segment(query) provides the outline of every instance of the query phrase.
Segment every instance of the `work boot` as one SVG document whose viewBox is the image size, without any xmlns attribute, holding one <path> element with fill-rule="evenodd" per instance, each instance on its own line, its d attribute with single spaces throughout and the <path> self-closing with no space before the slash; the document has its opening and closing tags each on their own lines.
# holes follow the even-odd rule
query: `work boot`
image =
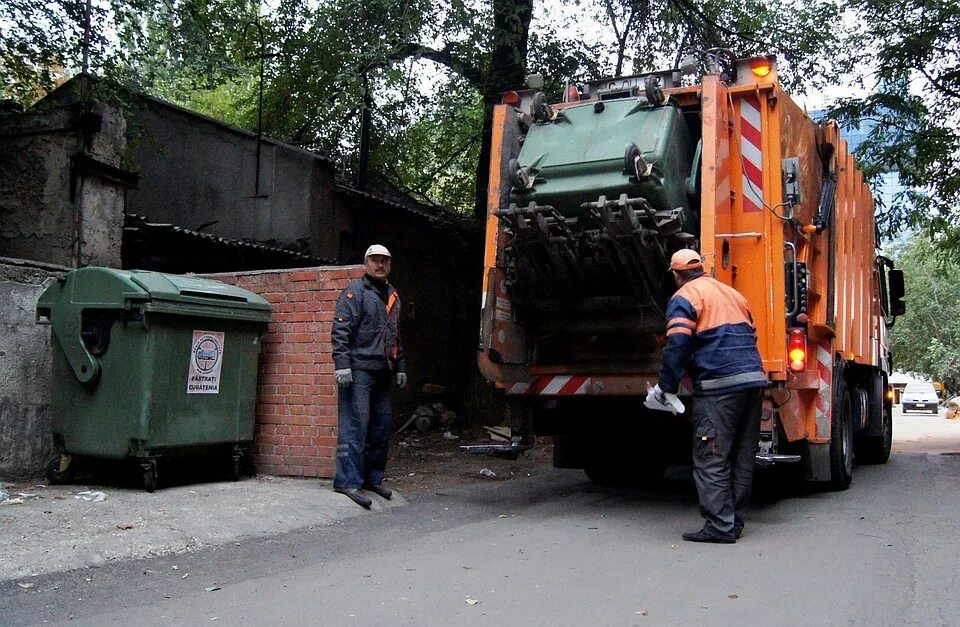
<svg viewBox="0 0 960 627">
<path fill-rule="evenodd" d="M 354 488 L 340 488 L 335 486 L 334 491 L 345 495 L 353 501 L 366 509 L 370 509 L 372 504 L 372 500 L 364 494 L 360 489 Z"/>
<path fill-rule="evenodd" d="M 709 543 L 732 544 L 736 542 L 736 539 L 733 535 L 729 536 L 725 536 L 715 535 L 707 532 L 703 529 L 693 532 L 683 533 L 682 536 L 683 540 L 692 542 Z"/>
<path fill-rule="evenodd" d="M 745 524 L 743 520 L 737 520 L 734 524 L 734 532 L 735 538 L 739 540 L 741 538 L 742 534 Z"/>
<path fill-rule="evenodd" d="M 387 500 L 391 499 L 392 493 L 391 489 L 382 485 L 365 485 L 364 488 L 366 490 L 374 493 Z"/>
</svg>

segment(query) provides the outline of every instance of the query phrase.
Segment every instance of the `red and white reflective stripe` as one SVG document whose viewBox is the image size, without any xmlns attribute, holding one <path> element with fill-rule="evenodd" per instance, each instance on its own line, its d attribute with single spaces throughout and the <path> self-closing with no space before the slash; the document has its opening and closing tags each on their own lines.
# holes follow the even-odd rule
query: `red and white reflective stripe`
<svg viewBox="0 0 960 627">
<path fill-rule="evenodd" d="M 549 376 L 541 376 L 528 383 L 516 383 L 509 390 L 509 394 L 544 395 L 586 395 L 590 384 L 590 377 L 579 375 L 551 375 Z"/>
<path fill-rule="evenodd" d="M 819 375 L 819 386 L 816 404 L 816 428 L 818 437 L 829 437 L 832 402 L 832 372 L 833 360 L 831 352 L 831 345 L 829 340 L 823 340 L 817 347 L 817 367 Z"/>
<path fill-rule="evenodd" d="M 495 316 L 497 320 L 512 320 L 512 304 L 510 299 L 501 297 L 496 297 L 495 302 Z"/>
<path fill-rule="evenodd" d="M 754 94 L 745 94 L 740 101 L 740 129 L 741 139 L 740 144 L 742 163 L 742 188 L 743 212 L 760 212 L 764 206 L 763 199 L 763 173 L 761 133 L 762 129 L 760 103 L 758 97 Z"/>
</svg>

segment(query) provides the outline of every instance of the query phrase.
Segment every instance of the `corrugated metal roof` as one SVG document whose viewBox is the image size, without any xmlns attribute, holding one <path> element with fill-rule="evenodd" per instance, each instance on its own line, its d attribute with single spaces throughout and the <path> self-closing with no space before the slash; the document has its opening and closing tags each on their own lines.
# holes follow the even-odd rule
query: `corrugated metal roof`
<svg viewBox="0 0 960 627">
<path fill-rule="evenodd" d="M 125 217 L 123 241 L 124 266 L 175 272 L 207 272 L 305 267 L 324 265 L 336 265 L 335 261 L 290 250 L 254 242 L 237 240 L 192 230 L 172 224 L 149 222 L 147 217 L 128 213 Z"/>
</svg>

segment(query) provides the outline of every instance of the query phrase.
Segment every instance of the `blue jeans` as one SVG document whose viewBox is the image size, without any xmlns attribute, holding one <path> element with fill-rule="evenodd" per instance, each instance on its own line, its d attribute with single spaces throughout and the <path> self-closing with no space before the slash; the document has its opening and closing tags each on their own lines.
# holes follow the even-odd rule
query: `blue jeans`
<svg viewBox="0 0 960 627">
<path fill-rule="evenodd" d="M 353 383 L 347 388 L 339 388 L 338 393 L 339 422 L 336 467 L 335 488 L 353 489 L 368 485 L 380 485 L 383 480 L 387 457 L 389 433 L 392 419 L 390 392 L 393 372 L 387 369 L 374 371 L 353 369 Z"/>
</svg>

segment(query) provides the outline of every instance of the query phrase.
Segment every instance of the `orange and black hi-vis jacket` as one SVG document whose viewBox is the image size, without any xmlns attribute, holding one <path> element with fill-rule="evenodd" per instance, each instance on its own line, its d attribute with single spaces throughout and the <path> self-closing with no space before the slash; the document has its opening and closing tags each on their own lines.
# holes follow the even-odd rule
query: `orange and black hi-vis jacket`
<svg viewBox="0 0 960 627">
<path fill-rule="evenodd" d="M 336 304 L 331 336 L 335 369 L 385 370 L 390 369 L 406 373 L 406 366 L 400 340 L 399 327 L 401 304 L 397 293 L 392 285 L 382 283 L 378 286 L 370 277 L 365 275 L 359 279 L 353 280 L 340 295 Z"/>
<path fill-rule="evenodd" d="M 756 330 L 746 299 L 733 288 L 711 277 L 702 274 L 689 280 L 671 298 L 667 307 L 667 340 L 658 382 L 661 390 L 668 393 L 677 393 L 680 381 L 688 371 L 694 382 L 694 393 L 700 395 L 717 395 L 751 388 L 764 387 L 768 382 L 756 344 Z"/>
</svg>

